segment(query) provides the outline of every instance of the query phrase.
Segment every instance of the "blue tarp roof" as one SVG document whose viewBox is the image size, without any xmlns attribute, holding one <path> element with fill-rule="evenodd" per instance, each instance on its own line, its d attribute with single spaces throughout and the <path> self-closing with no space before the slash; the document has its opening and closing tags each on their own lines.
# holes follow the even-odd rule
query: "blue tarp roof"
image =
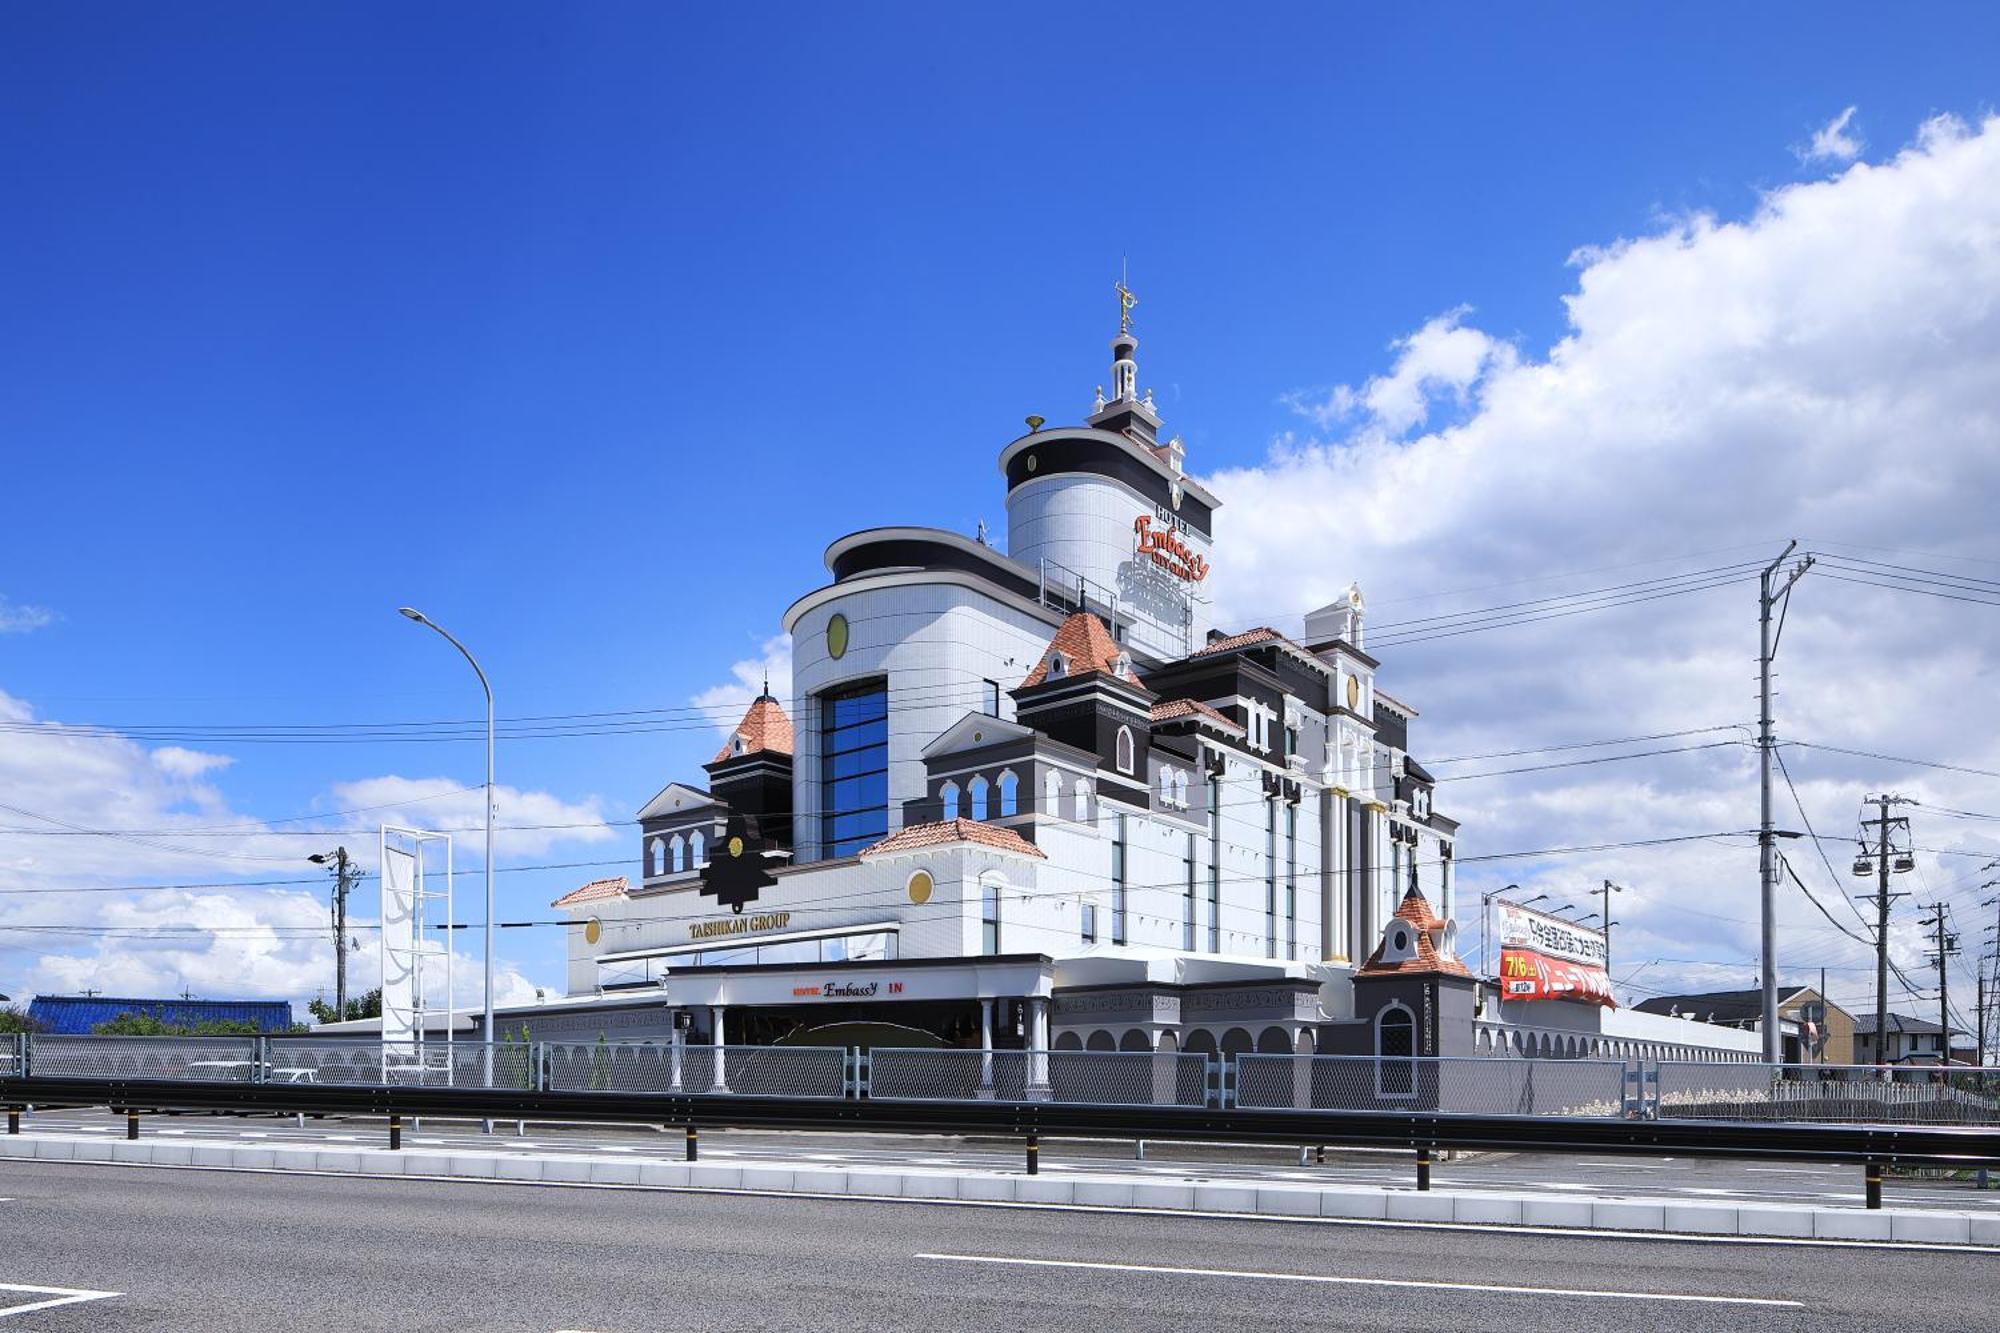
<svg viewBox="0 0 2000 1333">
<path fill-rule="evenodd" d="M 285 1032 L 292 1026 L 292 1008 L 288 1001 L 148 999 L 99 996 L 36 996 L 29 1005 L 29 1016 L 45 1033 L 87 1035 L 98 1025 L 128 1013 L 150 1015 L 166 1023 L 191 1027 L 202 1023 L 223 1021 L 255 1024 L 266 1032 Z"/>
</svg>

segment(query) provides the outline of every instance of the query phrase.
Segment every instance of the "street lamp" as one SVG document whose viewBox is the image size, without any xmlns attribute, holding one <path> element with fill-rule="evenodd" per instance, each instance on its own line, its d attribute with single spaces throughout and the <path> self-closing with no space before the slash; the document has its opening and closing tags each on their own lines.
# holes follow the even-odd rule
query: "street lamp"
<svg viewBox="0 0 2000 1333">
<path fill-rule="evenodd" d="M 484 923 L 483 1036 L 486 1054 L 485 1061 L 486 1083 L 491 1087 L 492 1065 L 492 1044 L 495 1040 L 493 968 L 495 929 L 494 868 L 494 707 L 492 689 L 485 673 L 469 650 L 456 638 L 416 609 L 406 606 L 399 609 L 401 615 L 438 633 L 461 653 L 476 673 L 486 697 L 486 752 L 487 756 L 484 873 Z M 447 1024 L 454 1022 L 453 997 L 447 997 Z"/>
</svg>

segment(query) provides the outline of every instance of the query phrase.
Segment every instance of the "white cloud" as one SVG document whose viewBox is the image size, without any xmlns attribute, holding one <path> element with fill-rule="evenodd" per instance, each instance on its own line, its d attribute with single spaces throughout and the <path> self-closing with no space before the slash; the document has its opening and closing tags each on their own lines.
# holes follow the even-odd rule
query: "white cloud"
<svg viewBox="0 0 2000 1333">
<path fill-rule="evenodd" d="M 0 690 L 0 723 L 9 726 L 0 754 L 0 876 L 0 991 L 16 995 L 89 989 L 131 994 L 285 998 L 298 1002 L 332 991 L 333 967 L 327 889 L 303 858 L 324 849 L 330 832 L 381 822 L 454 830 L 459 869 L 481 863 L 484 792 L 450 779 L 382 776 L 335 784 L 321 800 L 324 809 L 358 812 L 273 826 L 238 811 L 213 781 L 234 761 L 228 756 L 169 746 L 149 750 L 125 738 L 38 719 L 26 702 Z M 502 785 L 496 798 L 499 852 L 509 858 L 543 854 L 560 843 L 600 844 L 616 838 L 594 800 L 577 802 Z M 350 901 L 351 935 L 362 947 L 349 957 L 351 993 L 368 990 L 379 974 L 375 887 L 365 880 Z M 496 996 L 502 1004 L 532 998 L 534 985 L 503 954 L 496 965 Z M 477 959 L 460 952 L 455 980 L 459 1004 L 477 1003 L 481 970 Z M 370 872 L 370 839 L 346 840 Z M 125 886 L 164 882 L 185 886 L 133 890 Z M 241 885 L 243 878 L 301 882 Z"/>
<path fill-rule="evenodd" d="M 1396 648 L 1387 628 L 1397 622 L 1773 555 L 1794 534 L 1819 550 L 2000 580 L 1991 516 L 2000 478 L 2000 120 L 1973 128 L 1941 116 L 1892 160 L 1776 191 L 1744 220 L 1688 217 L 1649 235 L 1578 247 L 1566 336 L 1541 356 L 1521 354 L 1451 313 L 1398 343 L 1390 369 L 1316 412 L 1314 438 L 1280 438 L 1264 465 L 1221 473 L 1215 589 L 1224 624 L 1287 622 L 1359 578 L 1368 593 L 1385 688 L 1425 710 L 1415 729 L 1420 758 L 1750 721 L 1756 648 L 1753 585 Z M 1825 559 L 1800 587 L 1780 651 L 1780 737 L 2000 769 L 2000 611 L 1862 586 Z M 1738 747 L 1444 785 L 1439 808 L 1465 821 L 1462 855 L 1747 828 L 1756 822 L 1755 770 L 1748 750 Z M 1607 876 L 1633 887 L 1618 904 L 1620 973 L 1656 957 L 1716 964 L 1656 963 L 1639 984 L 1750 983 L 1757 949 L 1755 847 L 1740 839 L 1465 867 L 1461 916 L 1476 916 L 1476 890 L 1527 878 L 1579 896 Z M 1891 786 L 1940 807 L 2000 812 L 2000 799 L 1970 776 L 1794 748 L 1785 752 L 1818 831 L 1848 837 L 1863 793 Z M 1787 975 L 1810 980 L 1816 967 L 1862 968 L 1867 957 L 1788 886 L 1782 895 Z M 1926 855 L 1912 895 L 1957 901 L 1962 926 L 1973 928 L 1977 858 Z M 1916 811 L 1920 847 L 2000 852 L 1993 825 Z M 1842 897 L 1862 886 L 1830 878 L 1808 841 L 1787 844 L 1797 871 L 1844 924 L 1860 929 Z M 1415 432 L 1440 392 L 1466 404 L 1456 419 Z M 1833 972 L 1834 993 L 1857 1001 L 1873 982 L 1867 970 Z M 1446 774 L 1581 757 L 1571 753 L 1439 768 Z M 1920 982 L 1919 947 L 1899 928 L 1900 957 Z M 1798 825 L 1781 782 L 1780 824 Z M 1852 846 L 1827 848 L 1838 871 Z"/>
<path fill-rule="evenodd" d="M 1469 307 L 1460 307 L 1433 318 L 1415 332 L 1390 344 L 1397 355 L 1390 373 L 1370 378 L 1359 390 L 1343 383 L 1317 402 L 1303 394 L 1286 395 L 1285 402 L 1324 430 L 1361 414 L 1370 432 L 1398 436 L 1427 421 L 1433 402 L 1447 396 L 1461 408 L 1467 405 L 1471 392 L 1484 376 L 1513 366 L 1517 358 L 1512 345 L 1461 323 L 1471 312 Z"/>
<path fill-rule="evenodd" d="M 704 712 L 719 731 L 727 734 L 741 721 L 750 704 L 765 687 L 791 711 L 791 643 L 788 635 L 780 635 L 763 641 L 755 655 L 736 661 L 730 668 L 731 681 L 710 687 L 690 697 L 690 703 Z"/>
<path fill-rule="evenodd" d="M 1849 127 L 1858 109 L 1851 104 L 1837 116 L 1814 133 L 1809 144 L 1798 152 L 1802 161 L 1850 162 L 1858 157 L 1865 145 L 1858 135 L 1849 133 Z"/>
<path fill-rule="evenodd" d="M 152 751 L 150 757 L 154 766 L 170 777 L 191 780 L 234 763 L 232 757 L 196 751 L 177 746 L 164 746 Z"/>
<path fill-rule="evenodd" d="M 334 784 L 331 799 L 342 808 L 367 810 L 365 822 L 452 833 L 454 856 L 460 864 L 478 864 L 483 854 L 485 795 L 483 786 L 467 789 L 461 781 L 442 777 L 422 778 L 385 776 Z M 495 786 L 495 852 L 501 859 L 545 854 L 553 845 L 565 842 L 602 843 L 618 837 L 601 812 L 595 799 L 573 804 L 541 791 L 524 791 L 502 783 Z"/>
<path fill-rule="evenodd" d="M 0 594 L 0 634 L 27 633 L 44 627 L 53 622 L 55 615 L 50 609 L 34 605 L 14 602 Z"/>
</svg>

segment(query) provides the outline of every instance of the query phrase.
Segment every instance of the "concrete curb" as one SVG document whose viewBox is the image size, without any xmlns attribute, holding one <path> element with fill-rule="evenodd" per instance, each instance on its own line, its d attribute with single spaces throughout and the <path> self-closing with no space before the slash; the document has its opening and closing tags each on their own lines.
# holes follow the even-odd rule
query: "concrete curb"
<svg viewBox="0 0 2000 1333">
<path fill-rule="evenodd" d="M 1599 1197 L 1250 1182 L 1222 1183 L 1152 1181 L 1065 1171 L 1058 1175 L 911 1168 L 899 1170 L 660 1161 L 610 1155 L 539 1153 L 532 1155 L 413 1149 L 181 1143 L 26 1133 L 0 1137 L 0 1158 L 331 1173 L 382 1177 L 411 1176 L 680 1189 L 726 1189 L 875 1197 L 1229 1213 L 1258 1216 L 1599 1230 L 1636 1233 L 2000 1246 L 2000 1215 L 1965 1211 L 1889 1208 L 1873 1211 Z"/>
</svg>

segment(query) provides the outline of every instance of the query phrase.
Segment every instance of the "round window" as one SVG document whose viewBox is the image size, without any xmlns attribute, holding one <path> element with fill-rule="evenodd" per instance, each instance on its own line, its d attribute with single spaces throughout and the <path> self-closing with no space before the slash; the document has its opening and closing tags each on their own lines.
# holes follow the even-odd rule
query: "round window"
<svg viewBox="0 0 2000 1333">
<path fill-rule="evenodd" d="M 843 657 L 849 645 L 850 629 L 848 619 L 842 613 L 836 613 L 829 619 L 826 630 L 826 646 L 829 657 L 836 660 Z"/>
<path fill-rule="evenodd" d="M 597 944 L 601 938 L 602 932 L 602 924 L 599 918 L 590 917 L 585 924 L 584 937 L 587 943 L 593 945 Z"/>
<path fill-rule="evenodd" d="M 922 905 L 928 902 L 934 889 L 934 879 L 928 871 L 918 870 L 911 874 L 907 883 L 907 894 L 913 904 Z"/>
<path fill-rule="evenodd" d="M 1399 951 L 1408 949 L 1408 936 L 1406 932 L 1400 929 L 1393 934 L 1393 947 Z"/>
</svg>

